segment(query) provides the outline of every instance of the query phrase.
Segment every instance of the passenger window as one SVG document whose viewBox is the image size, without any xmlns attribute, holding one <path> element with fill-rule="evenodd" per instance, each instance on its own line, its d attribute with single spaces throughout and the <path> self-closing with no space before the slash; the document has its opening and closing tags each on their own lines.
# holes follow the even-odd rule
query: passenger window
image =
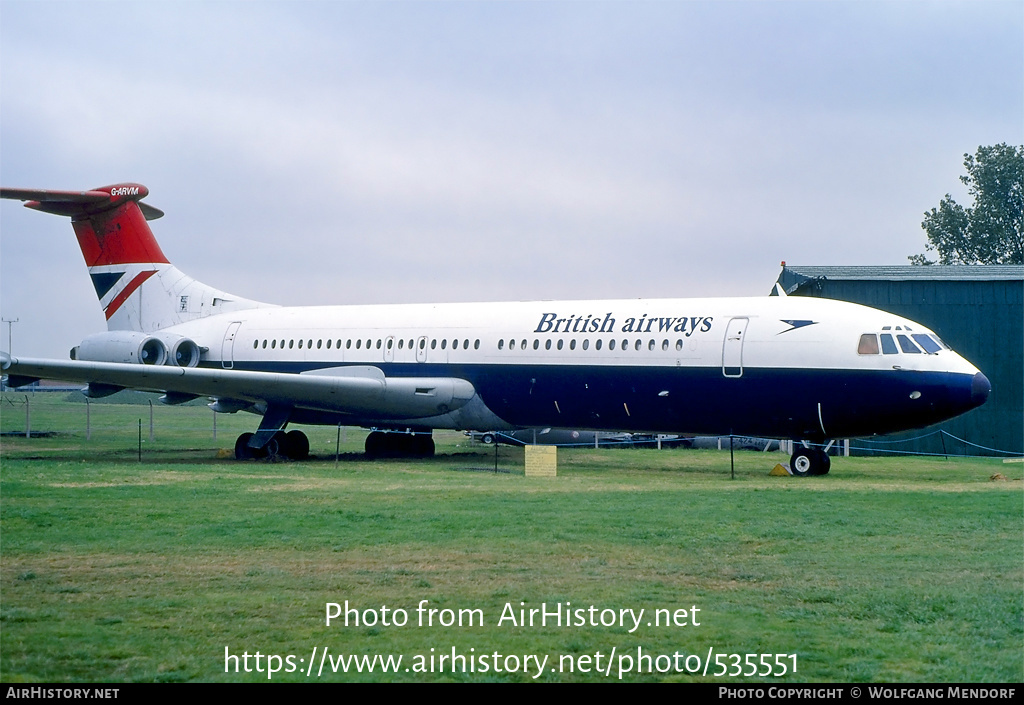
<svg viewBox="0 0 1024 705">
<path fill-rule="evenodd" d="M 616 342 L 613 338 L 609 343 L 609 350 L 615 350 L 616 346 Z"/>
<path fill-rule="evenodd" d="M 504 341 L 503 339 L 499 339 L 498 344 L 498 351 L 503 350 L 504 346 Z"/>
<path fill-rule="evenodd" d="M 361 339 L 358 339 L 356 342 L 356 350 L 361 349 L 361 345 L 362 343 Z"/>
<path fill-rule="evenodd" d="M 465 339 L 463 344 L 463 348 L 467 350 L 469 349 L 470 344 L 468 339 Z"/>
<path fill-rule="evenodd" d="M 347 339 L 346 342 L 346 349 L 351 349 L 351 339 Z"/>
<path fill-rule="evenodd" d="M 262 348 L 265 349 L 267 348 L 267 341 L 265 338 L 262 342 Z"/>
<path fill-rule="evenodd" d="M 303 348 L 303 341 L 300 339 L 298 342 L 298 348 L 301 349 Z"/>
<path fill-rule="evenodd" d="M 662 350 L 666 352 L 669 348 L 669 341 L 666 339 L 664 339 L 662 345 Z"/>
<path fill-rule="evenodd" d="M 635 344 L 635 350 L 638 351 L 640 350 L 642 345 L 642 340 L 638 339 Z"/>
<path fill-rule="evenodd" d="M 880 335 L 883 355 L 897 354 L 898 350 L 891 334 L 884 333 Z"/>
<path fill-rule="evenodd" d="M 294 340 L 289 340 L 288 343 L 289 350 L 294 348 Z"/>
<path fill-rule="evenodd" d="M 603 340 L 599 339 L 595 341 L 595 349 L 597 350 L 601 350 L 602 346 L 602 341 Z"/>
<path fill-rule="evenodd" d="M 474 342 L 474 349 L 477 350 L 479 349 L 480 345 L 480 340 L 478 339 L 477 338 Z"/>
<path fill-rule="evenodd" d="M 681 351 L 683 348 L 683 342 L 681 339 L 677 339 L 676 344 L 675 346 L 677 351 Z"/>
<path fill-rule="evenodd" d="M 446 349 L 447 345 L 447 341 L 446 339 L 442 339 L 441 342 L 441 349 L 444 350 Z"/>
<path fill-rule="evenodd" d="M 558 350 L 562 350 L 563 348 L 563 340 L 561 339 L 560 338 L 557 342 L 557 348 Z"/>
<path fill-rule="evenodd" d="M 648 350 L 653 351 L 655 347 L 655 341 L 651 338 L 648 345 Z"/>
<path fill-rule="evenodd" d="M 569 341 L 569 349 L 571 350 L 575 350 L 576 345 L 576 341 L 577 340 L 573 339 Z"/>
<path fill-rule="evenodd" d="M 322 343 L 323 343 L 322 339 L 321 339 L 317 341 L 317 349 L 321 349 L 322 347 Z"/>
<path fill-rule="evenodd" d="M 534 338 L 533 344 L 533 348 L 534 350 L 538 350 L 539 348 L 539 340 L 535 339 Z"/>
<path fill-rule="evenodd" d="M 271 347 L 272 349 L 276 349 L 276 343 L 277 343 L 276 339 L 271 341 Z"/>
<path fill-rule="evenodd" d="M 381 349 L 382 345 L 382 341 L 381 339 L 377 339 L 376 343 L 376 347 L 378 350 Z"/>
<path fill-rule="evenodd" d="M 398 342 L 398 349 L 401 350 L 404 348 L 404 339 L 399 339 Z"/>
<path fill-rule="evenodd" d="M 421 350 L 425 349 L 425 339 L 420 339 L 419 343 L 419 347 Z"/>
<path fill-rule="evenodd" d="M 588 339 L 584 339 L 582 345 L 582 349 L 585 350 L 589 349 L 589 341 Z"/>
<path fill-rule="evenodd" d="M 931 337 L 925 334 L 913 334 L 912 337 L 928 354 L 936 354 L 941 348 Z"/>
<path fill-rule="evenodd" d="M 898 334 L 897 338 L 901 350 L 905 353 L 916 354 L 920 354 L 921 350 L 909 339 L 909 337 L 903 334 Z"/>
<path fill-rule="evenodd" d="M 552 345 L 552 342 L 549 338 L 545 343 L 545 348 L 546 350 L 550 350 Z"/>
<path fill-rule="evenodd" d="M 431 343 L 431 348 L 432 350 L 436 349 L 437 340 L 432 338 Z M 501 341 L 499 341 L 499 350 L 501 347 Z"/>
<path fill-rule="evenodd" d="M 876 335 L 872 334 L 863 334 L 860 338 L 858 349 L 858 354 L 863 355 L 875 355 L 879 354 L 878 344 Z"/>
</svg>

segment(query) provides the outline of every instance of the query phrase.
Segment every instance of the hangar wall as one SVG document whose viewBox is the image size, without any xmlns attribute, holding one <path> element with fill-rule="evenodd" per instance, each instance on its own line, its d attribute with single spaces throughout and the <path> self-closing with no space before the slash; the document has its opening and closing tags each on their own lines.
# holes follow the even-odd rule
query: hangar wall
<svg viewBox="0 0 1024 705">
<path fill-rule="evenodd" d="M 960 417 L 927 429 L 858 441 L 854 446 L 922 453 L 945 453 L 961 455 L 1002 455 L 959 442 L 934 432 L 940 429 L 953 436 L 990 449 L 1024 454 L 1024 266 L 1012 265 L 831 267 L 823 266 L 784 266 L 778 281 L 787 294 L 819 297 L 859 303 L 912 319 L 934 330 L 947 344 L 979 368 L 992 382 L 992 392 L 986 404 Z"/>
</svg>

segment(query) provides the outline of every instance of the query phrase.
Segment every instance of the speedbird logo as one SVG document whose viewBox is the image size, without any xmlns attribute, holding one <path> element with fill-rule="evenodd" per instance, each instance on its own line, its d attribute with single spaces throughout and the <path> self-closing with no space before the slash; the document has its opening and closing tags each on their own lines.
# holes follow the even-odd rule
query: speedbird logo
<svg viewBox="0 0 1024 705">
<path fill-rule="evenodd" d="M 809 320 L 782 320 L 781 322 L 789 325 L 791 327 L 777 333 L 778 336 L 796 329 L 816 324 L 817 322 Z"/>
</svg>

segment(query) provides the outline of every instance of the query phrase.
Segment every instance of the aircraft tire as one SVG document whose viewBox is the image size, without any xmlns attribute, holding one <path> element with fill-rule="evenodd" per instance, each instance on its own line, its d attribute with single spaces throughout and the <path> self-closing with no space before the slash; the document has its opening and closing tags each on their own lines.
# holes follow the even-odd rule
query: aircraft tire
<svg viewBox="0 0 1024 705">
<path fill-rule="evenodd" d="M 248 460 L 256 457 L 253 449 L 248 446 L 249 441 L 253 435 L 252 433 L 243 433 L 237 438 L 234 449 L 235 457 L 236 460 Z"/>
<path fill-rule="evenodd" d="M 273 458 L 280 455 L 286 455 L 285 450 L 287 443 L 286 434 L 281 431 L 277 431 L 263 448 L 260 457 L 268 457 Z"/>
<path fill-rule="evenodd" d="M 308 458 L 309 454 L 309 441 L 307 436 L 302 431 L 294 430 L 284 434 L 284 441 L 281 447 L 281 452 L 289 458 L 295 460 L 303 460 Z"/>
<path fill-rule="evenodd" d="M 410 454 L 416 457 L 428 458 L 434 456 L 436 448 L 432 436 L 423 434 L 413 436 L 412 453 Z"/>
<path fill-rule="evenodd" d="M 386 435 L 377 431 L 373 431 L 366 437 L 364 448 L 366 456 L 372 458 L 378 458 L 385 454 L 387 449 L 387 444 Z"/>
<path fill-rule="evenodd" d="M 824 450 L 818 450 L 817 453 L 819 456 L 817 466 L 814 475 L 827 475 L 829 472 L 831 463 L 830 458 Z"/>
<path fill-rule="evenodd" d="M 790 466 L 792 474 L 799 477 L 804 477 L 816 474 L 814 471 L 818 463 L 816 460 L 816 452 L 812 449 L 802 447 L 795 450 L 791 457 Z"/>
</svg>

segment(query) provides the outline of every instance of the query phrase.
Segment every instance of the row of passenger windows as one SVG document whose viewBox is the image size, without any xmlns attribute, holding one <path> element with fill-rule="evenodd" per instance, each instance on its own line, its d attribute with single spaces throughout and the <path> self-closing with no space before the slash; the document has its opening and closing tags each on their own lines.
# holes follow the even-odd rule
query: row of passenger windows
<svg viewBox="0 0 1024 705">
<path fill-rule="evenodd" d="M 555 341 L 548 339 L 543 342 L 544 350 L 551 350 L 554 346 L 558 351 L 566 347 L 570 350 L 575 350 L 577 346 L 577 339 L 570 339 L 567 344 L 562 338 Z M 527 350 L 530 345 L 529 339 L 509 339 L 507 348 L 511 351 L 518 349 Z M 623 339 L 620 343 L 614 339 L 607 341 L 608 350 L 614 350 L 618 347 L 623 351 L 630 350 L 630 343 L 629 339 Z M 632 346 L 634 350 L 639 351 L 644 348 L 644 342 L 640 339 L 636 339 Z M 649 339 L 646 346 L 648 350 L 654 351 L 658 345 L 655 339 Z M 668 351 L 672 345 L 668 339 L 662 339 L 661 344 L 662 351 Z M 589 339 L 583 339 L 579 346 L 584 350 L 589 350 L 591 343 Z M 601 350 L 605 342 L 599 338 L 593 343 L 595 350 Z M 682 339 L 676 339 L 674 348 L 678 351 L 683 350 L 684 344 Z M 539 339 L 532 339 L 532 350 L 539 350 L 541 346 Z M 498 350 L 504 350 L 505 340 L 498 340 Z"/>
<path fill-rule="evenodd" d="M 413 338 L 408 340 L 391 338 L 375 339 L 346 339 L 344 343 L 345 350 L 354 349 L 358 350 L 374 348 L 378 350 L 384 348 L 390 350 L 396 347 L 400 350 L 407 348 L 411 350 L 417 344 Z M 300 339 L 254 339 L 253 344 L 253 349 L 304 349 L 314 349 L 314 341 L 310 339 L 305 340 Z M 315 349 L 342 349 L 342 339 L 317 339 L 315 343 Z M 469 349 L 471 344 L 469 339 L 462 340 L 452 339 L 450 343 L 451 350 L 464 349 Z M 445 350 L 449 347 L 448 339 L 431 339 L 429 348 Z M 426 338 L 421 338 L 418 342 L 419 349 L 424 350 L 426 346 Z M 473 349 L 479 349 L 481 340 L 477 339 L 472 342 Z"/>
<path fill-rule="evenodd" d="M 880 354 L 891 355 L 900 353 L 915 354 L 935 354 L 944 348 L 949 349 L 942 341 L 934 336 L 925 333 L 895 333 L 895 336 L 891 333 L 873 334 L 863 334 L 858 345 L 858 353 L 862 355 L 875 355 Z"/>
<path fill-rule="evenodd" d="M 254 339 L 252 349 L 343 349 L 343 339 Z M 421 351 L 427 348 L 427 338 L 413 339 L 360 339 L 344 339 L 344 349 L 349 350 L 413 349 L 417 346 Z M 643 340 L 637 339 L 631 344 L 627 338 L 621 341 L 596 339 L 593 343 L 594 350 L 600 350 L 606 345 L 609 350 L 617 350 L 627 351 L 631 348 L 638 352 L 645 347 Z M 557 349 L 575 351 L 578 345 L 582 350 L 589 350 L 591 346 L 591 339 L 583 339 L 580 343 L 575 339 L 554 341 L 548 338 L 542 343 L 545 350 Z M 431 339 L 428 344 L 431 350 L 463 349 L 468 350 L 472 342 L 468 339 L 461 340 L 456 339 Z M 531 345 L 529 339 L 508 339 L 507 344 L 508 351 L 527 350 Z M 660 344 L 661 351 L 669 351 L 673 344 L 667 339 L 663 339 Z M 655 339 L 649 339 L 646 344 L 647 350 L 654 351 L 659 346 Z M 674 343 L 675 351 L 683 351 L 685 341 L 678 339 Z M 541 340 L 532 339 L 532 350 L 541 349 Z M 507 342 L 503 339 L 497 342 L 497 350 L 504 350 Z M 480 339 L 474 339 L 471 347 L 476 350 L 480 348 Z"/>
</svg>

